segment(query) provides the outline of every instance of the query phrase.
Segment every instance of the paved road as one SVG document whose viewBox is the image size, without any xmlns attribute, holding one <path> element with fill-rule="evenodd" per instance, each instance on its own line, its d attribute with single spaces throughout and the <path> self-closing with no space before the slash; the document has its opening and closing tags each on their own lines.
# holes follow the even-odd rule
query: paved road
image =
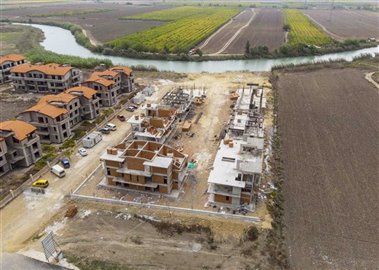
<svg viewBox="0 0 379 270">
<path fill-rule="evenodd" d="M 40 195 L 34 194 L 27 190 L 0 211 L 0 227 L 1 243 L 0 252 L 6 251 L 13 252 L 19 250 L 25 246 L 24 242 L 32 237 L 37 232 L 46 226 L 57 213 L 65 211 L 64 204 L 64 196 L 68 194 L 76 188 L 85 177 L 93 171 L 99 163 L 99 157 L 105 151 L 107 147 L 115 144 L 122 140 L 130 131 L 130 125 L 115 119 L 110 122 L 117 124 L 117 130 L 103 136 L 103 140 L 93 148 L 88 150 L 88 156 L 84 157 L 79 156 L 76 151 L 72 158 L 71 164 L 71 168 L 66 171 L 66 176 L 60 179 L 49 172 L 45 174 L 42 178 L 47 179 L 50 184 L 45 195 Z M 133 114 L 128 112 L 121 113 L 128 119 Z"/>
<path fill-rule="evenodd" d="M 28 270 L 62 270 L 69 269 L 60 266 L 54 265 L 34 259 L 23 255 L 12 253 L 1 253 L 0 258 L 0 269 L 3 270 L 19 270 L 23 269 Z"/>
</svg>

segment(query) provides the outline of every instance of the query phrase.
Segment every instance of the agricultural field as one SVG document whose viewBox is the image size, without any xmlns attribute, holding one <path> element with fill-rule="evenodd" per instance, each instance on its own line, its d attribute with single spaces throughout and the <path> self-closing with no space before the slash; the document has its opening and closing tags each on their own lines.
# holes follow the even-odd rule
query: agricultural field
<svg viewBox="0 0 379 270">
<path fill-rule="evenodd" d="M 285 174 L 285 180 L 283 188 L 285 212 L 286 238 L 290 262 L 293 269 L 377 269 L 378 264 L 379 236 L 378 232 L 379 212 L 378 182 L 379 176 L 378 166 L 379 162 L 378 140 L 379 130 L 379 99 L 378 90 L 364 78 L 367 70 L 348 68 L 325 68 L 313 71 L 303 69 L 290 73 L 280 73 L 276 86 L 279 95 L 278 104 L 278 116 L 282 145 L 281 150 Z"/>
<path fill-rule="evenodd" d="M 135 16 L 129 17 L 130 20 L 155 21 L 167 21 L 165 24 L 145 31 L 122 37 L 108 43 L 109 46 L 124 49 L 131 48 L 139 51 L 160 52 L 164 51 L 168 53 L 187 52 L 216 30 L 219 27 L 228 21 L 232 17 L 238 14 L 241 9 L 235 8 L 181 7 L 145 14 L 141 16 Z"/>
<path fill-rule="evenodd" d="M 143 6 L 138 6 L 122 4 L 108 3 L 72 3 L 70 4 L 45 4 L 38 7 L 32 6 L 24 6 L 21 8 L 17 8 L 6 10 L 2 10 L 2 18 L 11 20 L 26 21 L 30 19 L 34 22 L 44 22 L 73 23 L 81 26 L 90 38 L 98 43 L 102 43 L 127 35 L 161 25 L 164 22 L 154 21 L 132 21 L 120 20 L 119 17 L 151 12 L 171 7 L 167 5 Z M 66 13 L 70 14 L 74 13 L 76 15 L 62 15 Z M 96 12 L 88 13 L 89 9 Z"/>
<path fill-rule="evenodd" d="M 246 42 L 249 40 L 251 47 L 263 46 L 267 46 L 269 50 L 273 50 L 279 48 L 285 41 L 285 33 L 283 29 L 283 12 L 279 9 L 254 9 L 257 14 L 247 28 L 243 29 L 233 42 L 228 47 L 225 51 L 225 53 L 235 54 L 240 53 L 245 53 L 245 48 Z"/>
<path fill-rule="evenodd" d="M 203 52 L 208 54 L 221 53 L 229 46 L 231 39 L 235 38 L 236 32 L 247 24 L 248 24 L 251 19 L 256 15 L 251 9 L 246 9 L 239 14 L 221 28 L 211 36 L 204 41 L 199 47 Z M 240 53 L 244 53 L 241 50 Z"/>
<path fill-rule="evenodd" d="M 303 10 L 303 13 L 310 17 L 316 22 L 323 28 L 324 28 L 338 39 L 366 39 L 372 37 L 379 39 L 379 13 L 370 11 L 356 10 Z"/>
<path fill-rule="evenodd" d="M 300 10 L 292 9 L 285 9 L 284 12 L 285 24 L 290 25 L 290 31 L 288 37 L 289 38 L 288 43 L 291 45 L 296 45 L 301 43 L 304 44 L 310 44 L 320 46 L 328 44 L 334 41 L 324 32 L 315 26 Z"/>
</svg>

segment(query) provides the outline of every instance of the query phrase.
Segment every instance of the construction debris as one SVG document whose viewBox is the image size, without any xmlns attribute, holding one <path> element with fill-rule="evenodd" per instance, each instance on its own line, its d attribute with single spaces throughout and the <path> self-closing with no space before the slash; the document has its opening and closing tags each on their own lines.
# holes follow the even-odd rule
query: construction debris
<svg viewBox="0 0 379 270">
<path fill-rule="evenodd" d="M 72 218 L 78 213 L 78 210 L 76 205 L 70 205 L 66 211 L 65 217 Z"/>
</svg>

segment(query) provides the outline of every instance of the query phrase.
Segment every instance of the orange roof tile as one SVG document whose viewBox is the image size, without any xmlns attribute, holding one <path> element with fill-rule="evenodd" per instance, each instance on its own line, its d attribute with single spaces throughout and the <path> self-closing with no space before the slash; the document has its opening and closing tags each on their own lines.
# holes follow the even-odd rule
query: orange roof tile
<svg viewBox="0 0 379 270">
<path fill-rule="evenodd" d="M 15 54 L 7 54 L 9 55 L 0 56 L 0 64 L 2 64 L 7 61 L 11 61 L 14 62 L 22 60 L 26 59 L 25 58 L 23 55 Z"/>
<path fill-rule="evenodd" d="M 40 102 L 24 111 L 25 112 L 38 112 L 47 116 L 54 118 L 58 117 L 58 116 L 69 112 L 64 108 L 60 108 L 45 102 Z"/>
<path fill-rule="evenodd" d="M 54 75 L 63 76 L 69 72 L 69 71 L 74 68 L 70 66 L 64 66 L 57 64 L 51 63 L 53 64 L 43 65 L 38 65 L 24 64 L 18 65 L 12 68 L 11 72 L 21 73 L 25 73 L 33 71 L 38 71 L 48 75 Z"/>
<path fill-rule="evenodd" d="M 101 77 L 94 73 L 84 82 L 95 82 L 101 84 L 105 86 L 109 86 L 113 84 L 114 82 L 113 80 L 109 80 Z"/>
<path fill-rule="evenodd" d="M 126 75 L 130 76 L 132 72 L 132 69 L 128 68 L 130 67 L 124 66 L 114 66 L 116 67 L 112 67 L 111 70 L 116 71 L 121 71 L 125 73 Z"/>
<path fill-rule="evenodd" d="M 97 92 L 97 91 L 91 88 L 84 86 L 79 86 L 71 88 L 70 88 L 65 91 L 67 93 L 77 92 L 81 92 L 85 98 L 86 97 L 88 99 L 92 99 L 92 96 L 96 94 Z"/>
<path fill-rule="evenodd" d="M 56 95 L 48 95 L 44 96 L 40 99 L 38 103 L 43 102 L 59 102 L 68 103 L 72 101 L 73 99 L 78 98 L 77 96 L 67 93 L 66 93 L 63 92 Z"/>
<path fill-rule="evenodd" d="M 28 134 L 33 133 L 36 129 L 36 127 L 35 127 L 30 124 L 20 120 L 14 120 L 10 121 L 5 121 L 0 123 L 0 130 L 8 131 L 12 131 L 15 133 L 14 137 L 19 140 L 22 140 L 26 138 Z"/>
<path fill-rule="evenodd" d="M 101 71 L 97 71 L 92 73 L 92 75 L 101 76 L 109 76 L 114 77 L 118 75 L 118 72 L 114 71 L 107 69 L 109 70 Z"/>
</svg>

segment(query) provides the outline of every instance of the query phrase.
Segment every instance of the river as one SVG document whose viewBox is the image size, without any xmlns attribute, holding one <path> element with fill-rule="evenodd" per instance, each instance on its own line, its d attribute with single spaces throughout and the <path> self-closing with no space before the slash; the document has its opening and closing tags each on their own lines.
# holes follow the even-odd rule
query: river
<svg viewBox="0 0 379 270">
<path fill-rule="evenodd" d="M 276 59 L 261 59 L 239 60 L 231 60 L 209 61 L 198 62 L 176 61 L 159 60 L 137 59 L 129 58 L 125 57 L 109 56 L 94 53 L 90 51 L 76 42 L 74 37 L 70 31 L 59 27 L 35 24 L 26 24 L 41 29 L 44 33 L 45 39 L 40 43 L 45 49 L 56 53 L 84 57 L 91 57 L 111 60 L 114 65 L 134 65 L 153 66 L 162 71 L 170 71 L 187 73 L 198 72 L 202 72 L 219 73 L 229 71 L 246 71 L 259 72 L 270 71 L 273 66 L 293 64 L 296 65 L 301 64 L 322 62 L 326 61 L 342 59 L 347 61 L 351 61 L 355 58 L 367 54 L 375 54 L 379 53 L 379 46 L 360 50 L 336 53 L 319 56 L 293 57 Z"/>
</svg>

